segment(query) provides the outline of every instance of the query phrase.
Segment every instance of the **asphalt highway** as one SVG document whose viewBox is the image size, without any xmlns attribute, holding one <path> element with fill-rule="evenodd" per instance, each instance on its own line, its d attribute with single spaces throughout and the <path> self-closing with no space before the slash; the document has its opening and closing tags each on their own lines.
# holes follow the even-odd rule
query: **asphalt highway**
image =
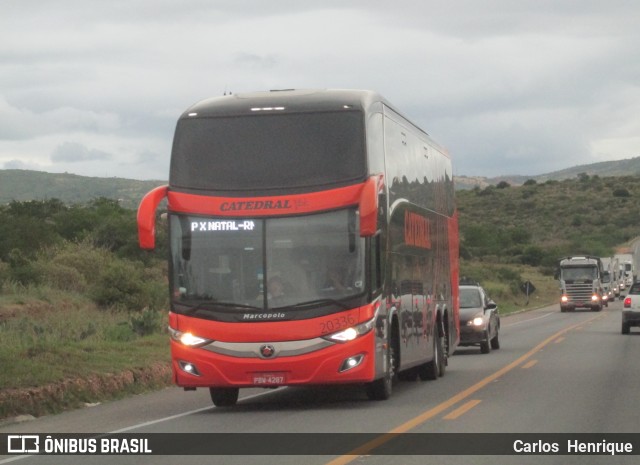
<svg viewBox="0 0 640 465">
<path fill-rule="evenodd" d="M 396 455 L 378 455 L 379 448 L 390 444 L 390 433 L 416 433 L 414 441 L 429 440 L 436 433 L 457 433 L 461 451 L 465 450 L 466 433 L 522 434 L 571 433 L 633 433 L 640 438 L 640 331 L 634 327 L 628 336 L 621 335 L 621 301 L 616 301 L 600 312 L 582 311 L 561 313 L 557 305 L 502 318 L 501 348 L 484 355 L 476 347 L 460 348 L 451 359 L 445 376 L 435 381 L 400 382 L 395 386 L 392 397 L 386 401 L 369 401 L 361 387 L 320 387 L 241 390 L 239 403 L 233 408 L 217 408 L 212 405 L 207 389 L 187 392 L 174 388 L 25 422 L 0 426 L 3 434 L 104 433 L 245 433 L 239 439 L 246 454 L 253 454 L 253 434 L 282 433 L 274 438 L 295 443 L 295 433 L 310 433 L 315 446 L 326 444 L 326 455 L 312 455 L 225 455 L 47 456 L 0 456 L 0 463 L 36 464 L 203 464 L 347 464 L 467 464 L 637 463 L 637 456 L 581 455 L 412 455 L 411 442 Z M 341 454 L 332 442 L 337 435 L 332 433 L 363 433 L 357 450 Z"/>
</svg>

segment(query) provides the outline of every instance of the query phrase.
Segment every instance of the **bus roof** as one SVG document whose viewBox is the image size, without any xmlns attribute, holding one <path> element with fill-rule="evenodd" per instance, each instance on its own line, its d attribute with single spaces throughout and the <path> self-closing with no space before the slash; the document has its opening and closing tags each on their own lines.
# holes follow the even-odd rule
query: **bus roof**
<svg viewBox="0 0 640 465">
<path fill-rule="evenodd" d="M 182 117 L 196 116 L 209 117 L 254 114 L 258 112 L 280 111 L 289 112 L 322 111 L 341 110 L 347 108 L 359 109 L 367 111 L 379 101 L 392 108 L 394 107 L 381 96 L 375 92 L 363 90 L 344 90 L 310 89 L 301 90 L 287 89 L 248 93 L 243 93 L 211 98 L 200 101 L 189 108 L 183 113 Z"/>
</svg>

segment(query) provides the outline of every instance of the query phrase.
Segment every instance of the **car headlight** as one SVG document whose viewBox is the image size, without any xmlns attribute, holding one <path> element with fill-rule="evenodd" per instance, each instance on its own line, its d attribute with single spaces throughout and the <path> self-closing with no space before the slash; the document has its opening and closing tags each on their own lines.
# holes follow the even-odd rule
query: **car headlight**
<svg viewBox="0 0 640 465">
<path fill-rule="evenodd" d="M 326 336 L 323 338 L 333 341 L 342 343 L 354 340 L 355 339 L 366 334 L 371 331 L 374 325 L 375 317 L 374 318 L 366 322 L 357 325 Z"/>
<path fill-rule="evenodd" d="M 179 342 L 184 345 L 191 347 L 196 347 L 204 345 L 210 343 L 211 339 L 207 339 L 196 336 L 189 332 L 183 332 L 170 327 L 169 328 L 169 333 L 171 338 L 175 341 Z"/>
<path fill-rule="evenodd" d="M 467 322 L 467 326 L 469 326 L 480 327 L 484 325 L 484 319 L 482 314 L 479 314 Z"/>
</svg>

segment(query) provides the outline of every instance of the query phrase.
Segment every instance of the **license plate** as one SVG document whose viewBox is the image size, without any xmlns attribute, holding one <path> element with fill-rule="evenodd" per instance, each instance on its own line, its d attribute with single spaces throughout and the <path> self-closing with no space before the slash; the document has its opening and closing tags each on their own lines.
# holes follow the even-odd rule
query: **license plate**
<svg viewBox="0 0 640 465">
<path fill-rule="evenodd" d="M 282 372 L 270 372 L 266 373 L 256 373 L 252 374 L 252 381 L 254 385 L 264 385 L 268 386 L 281 385 L 286 384 L 287 380 L 287 374 Z"/>
</svg>

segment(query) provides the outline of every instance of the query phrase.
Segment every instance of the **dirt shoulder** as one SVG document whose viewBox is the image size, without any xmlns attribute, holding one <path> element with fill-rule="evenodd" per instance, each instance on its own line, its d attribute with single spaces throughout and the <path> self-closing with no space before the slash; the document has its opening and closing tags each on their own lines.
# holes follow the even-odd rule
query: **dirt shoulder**
<svg viewBox="0 0 640 465">
<path fill-rule="evenodd" d="M 91 375 L 85 378 L 70 379 L 38 387 L 17 389 L 5 389 L 0 392 L 0 420 L 25 415 L 31 415 L 36 417 L 82 407 L 104 401 L 121 398 L 129 395 L 161 388 L 172 384 L 170 363 L 155 363 L 148 367 L 131 369 L 112 374 Z"/>
</svg>

